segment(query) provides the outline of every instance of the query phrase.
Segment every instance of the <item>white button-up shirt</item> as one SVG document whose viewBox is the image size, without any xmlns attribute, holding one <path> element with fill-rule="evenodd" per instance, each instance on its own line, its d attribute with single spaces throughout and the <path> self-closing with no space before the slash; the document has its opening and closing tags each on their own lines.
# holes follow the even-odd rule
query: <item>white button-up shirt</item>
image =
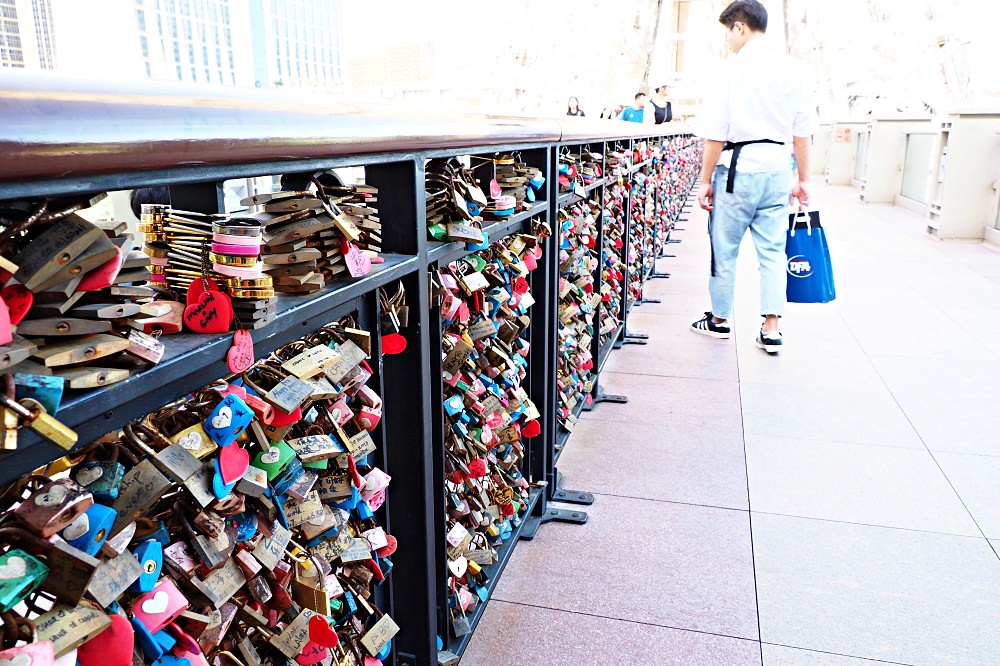
<svg viewBox="0 0 1000 666">
<path fill-rule="evenodd" d="M 806 137 L 813 135 L 815 113 L 802 66 L 764 38 L 748 41 L 727 65 L 725 73 L 716 88 L 710 92 L 695 122 L 695 134 L 705 139 L 736 142 L 763 139 L 778 141 L 785 145 L 757 144 L 745 146 L 740 153 L 736 171 L 748 173 L 789 170 L 793 136 Z M 721 164 L 729 165 L 731 151 L 725 151 L 720 159 Z"/>
</svg>

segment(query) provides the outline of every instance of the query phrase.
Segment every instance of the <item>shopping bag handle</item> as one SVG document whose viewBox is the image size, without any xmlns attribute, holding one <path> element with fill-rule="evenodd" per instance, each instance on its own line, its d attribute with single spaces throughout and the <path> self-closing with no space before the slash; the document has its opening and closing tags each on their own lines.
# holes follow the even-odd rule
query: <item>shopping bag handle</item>
<svg viewBox="0 0 1000 666">
<path fill-rule="evenodd" d="M 809 209 L 805 206 L 801 206 L 798 212 L 794 214 L 790 227 L 790 237 L 795 237 L 796 227 L 799 217 L 805 216 L 806 220 L 807 230 L 807 235 L 811 236 L 811 218 L 809 214 Z"/>
</svg>

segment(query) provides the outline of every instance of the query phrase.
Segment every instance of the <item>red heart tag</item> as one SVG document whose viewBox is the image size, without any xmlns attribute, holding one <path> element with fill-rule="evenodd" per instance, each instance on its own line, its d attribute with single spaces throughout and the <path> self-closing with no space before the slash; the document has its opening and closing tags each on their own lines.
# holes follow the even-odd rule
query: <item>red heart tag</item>
<svg viewBox="0 0 1000 666">
<path fill-rule="evenodd" d="M 10 314 L 8 308 L 0 296 L 0 345 L 4 345 L 13 341 L 13 333 L 10 318 Z"/>
<path fill-rule="evenodd" d="M 227 354 L 227 361 L 230 371 L 238 374 L 246 371 L 254 364 L 254 351 L 252 335 L 248 331 L 241 329 L 237 329 L 234 333 L 233 340 L 233 344 Z"/>
<path fill-rule="evenodd" d="M 85 275 L 76 289 L 77 292 L 89 292 L 109 287 L 113 284 L 121 269 L 125 259 L 125 254 L 123 248 L 118 248 L 118 252 L 117 256 L 109 260 L 100 266 L 92 270 Z"/>
<path fill-rule="evenodd" d="M 248 469 L 250 460 L 249 453 L 237 444 L 233 443 L 221 448 L 219 454 L 219 468 L 224 484 L 229 485 L 241 479 Z"/>
<path fill-rule="evenodd" d="M 491 198 L 495 199 L 502 195 L 502 190 L 497 180 L 492 178 L 489 184 L 489 190 Z"/>
<path fill-rule="evenodd" d="M 449 479 L 453 484 L 459 484 L 463 483 L 466 477 L 462 471 L 458 469 L 456 469 L 451 472 Z"/>
<path fill-rule="evenodd" d="M 476 458 L 468 464 L 470 478 L 481 478 L 487 475 L 487 464 L 485 460 L 481 458 Z"/>
<path fill-rule="evenodd" d="M 218 292 L 220 289 L 214 279 L 208 278 L 198 278 L 191 281 L 188 287 L 186 298 L 189 305 L 203 293 L 209 291 Z"/>
<path fill-rule="evenodd" d="M 622 239 L 619 238 L 615 240 L 614 244 L 616 249 L 620 249 L 623 247 L 623 243 Z"/>
<path fill-rule="evenodd" d="M 336 647 L 339 643 L 339 639 L 336 633 L 330 626 L 328 621 L 324 615 L 316 614 L 309 618 L 309 637 L 310 641 L 323 647 L 330 648 Z"/>
<path fill-rule="evenodd" d="M 183 319 L 188 328 L 197 333 L 223 333 L 228 331 L 233 318 L 233 310 L 231 302 L 227 295 L 217 291 L 202 292 L 193 301 L 189 293 L 188 298 L 189 305 L 185 308 Z"/>
<path fill-rule="evenodd" d="M 515 512 L 514 507 L 512 502 L 511 504 L 501 505 L 501 512 L 503 516 L 512 516 Z"/>
<path fill-rule="evenodd" d="M 298 421 L 302 419 L 301 407 L 296 407 L 291 414 L 286 414 L 279 409 L 272 409 L 271 420 L 265 420 L 265 424 L 276 428 L 285 426 Z"/>
<path fill-rule="evenodd" d="M 583 238 L 585 246 L 589 248 L 593 248 L 596 244 L 596 238 L 592 236 L 584 236 Z"/>
<path fill-rule="evenodd" d="M 134 630 L 129 620 L 121 615 L 113 614 L 108 616 L 111 621 L 111 625 L 96 636 L 80 646 L 77 651 L 77 661 L 83 666 L 131 666 L 134 643 Z"/>
<path fill-rule="evenodd" d="M 541 431 L 540 423 L 536 420 L 531 420 L 524 424 L 521 430 L 522 436 L 526 438 L 533 438 L 539 435 Z"/>
<path fill-rule="evenodd" d="M 360 250 L 346 239 L 342 241 L 341 250 L 344 257 L 345 264 L 351 276 L 357 278 L 368 274 L 371 270 L 371 258 L 365 253 Z"/>
<path fill-rule="evenodd" d="M 0 292 L 0 297 L 5 302 L 9 312 L 9 317 L 11 325 L 17 325 L 26 315 L 29 311 L 33 303 L 34 297 L 33 293 L 23 285 L 19 284 L 5 286 Z"/>
<path fill-rule="evenodd" d="M 310 641 L 303 649 L 301 653 L 294 660 L 301 666 L 314 666 L 325 660 L 329 655 L 329 649 L 314 642 Z"/>
<path fill-rule="evenodd" d="M 522 277 L 516 278 L 513 286 L 515 293 L 519 294 L 523 294 L 527 293 L 529 289 L 529 285 L 526 279 Z"/>
<path fill-rule="evenodd" d="M 379 557 L 383 558 L 391 556 L 396 551 L 398 543 L 397 539 L 389 533 L 386 537 L 387 544 L 376 551 Z"/>
<path fill-rule="evenodd" d="M 392 333 L 382 337 L 382 350 L 384 354 L 393 355 L 401 353 L 406 349 L 407 341 L 405 337 L 398 333 Z"/>
</svg>

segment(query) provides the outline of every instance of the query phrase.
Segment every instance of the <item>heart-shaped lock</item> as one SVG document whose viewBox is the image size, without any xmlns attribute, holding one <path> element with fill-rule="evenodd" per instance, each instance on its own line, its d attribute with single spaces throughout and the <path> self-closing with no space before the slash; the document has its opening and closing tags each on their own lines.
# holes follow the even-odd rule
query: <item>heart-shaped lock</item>
<svg viewBox="0 0 1000 666">
<path fill-rule="evenodd" d="M 228 331 L 233 319 L 233 310 L 231 301 L 227 295 L 217 291 L 206 291 L 194 298 L 188 295 L 189 304 L 184 310 L 183 320 L 189 329 L 197 333 L 223 333 Z"/>
<path fill-rule="evenodd" d="M 339 643 L 339 638 L 334 630 L 325 616 L 318 614 L 314 614 L 309 619 L 308 632 L 310 641 L 326 648 L 335 648 Z"/>
<path fill-rule="evenodd" d="M 224 484 L 229 485 L 238 482 L 244 475 L 248 469 L 250 464 L 250 457 L 248 452 L 237 444 L 234 443 L 221 447 L 219 451 L 219 470 Z"/>
<path fill-rule="evenodd" d="M 216 457 L 213 462 L 215 472 L 212 481 L 212 490 L 215 497 L 220 500 L 227 498 L 233 491 L 236 485 L 242 477 L 242 474 L 230 483 L 226 483 L 221 472 L 221 467 L 220 458 Z"/>
<path fill-rule="evenodd" d="M 382 337 L 382 350 L 384 354 L 393 355 L 401 353 L 406 350 L 407 342 L 405 337 L 398 333 L 391 333 Z"/>
<path fill-rule="evenodd" d="M 54 644 L 50 641 L 40 641 L 5 650 L 0 652 L 0 666 L 52 666 L 54 662 Z"/>
<path fill-rule="evenodd" d="M 464 556 L 460 556 L 453 560 L 449 558 L 447 566 L 449 570 L 456 578 L 460 578 L 464 576 L 468 568 L 468 561 Z"/>
<path fill-rule="evenodd" d="M 324 661 L 329 655 L 329 649 L 315 642 L 310 640 L 302 650 L 300 654 L 295 657 L 295 661 L 301 666 L 314 666 Z"/>
<path fill-rule="evenodd" d="M 255 358 L 252 335 L 247 331 L 243 329 L 238 329 L 234 332 L 233 339 L 233 343 L 227 354 L 227 363 L 231 372 L 239 374 L 245 372 L 253 365 Z"/>
<path fill-rule="evenodd" d="M 13 284 L 5 286 L 0 292 L 0 298 L 5 303 L 9 313 L 10 324 L 16 326 L 28 313 L 33 304 L 34 296 L 32 292 L 23 285 L 19 284 Z"/>
<path fill-rule="evenodd" d="M 533 438 L 538 436 L 541 432 L 540 423 L 536 420 L 532 420 L 525 423 L 521 430 L 522 436 L 526 438 Z"/>
<path fill-rule="evenodd" d="M 370 256 L 366 253 L 358 249 L 359 248 L 345 239 L 341 242 L 341 251 L 344 258 L 344 261 L 350 275 L 355 278 L 362 277 L 370 272 L 372 264 Z"/>
<path fill-rule="evenodd" d="M 99 634 L 77 648 L 77 660 L 81 666 L 131 666 L 135 639 L 135 635 L 132 625 L 127 618 L 116 614 L 108 615 L 112 623 Z"/>
<path fill-rule="evenodd" d="M 488 469 L 486 460 L 482 458 L 477 458 L 468 463 L 469 475 L 472 478 L 481 478 L 487 475 Z"/>
</svg>

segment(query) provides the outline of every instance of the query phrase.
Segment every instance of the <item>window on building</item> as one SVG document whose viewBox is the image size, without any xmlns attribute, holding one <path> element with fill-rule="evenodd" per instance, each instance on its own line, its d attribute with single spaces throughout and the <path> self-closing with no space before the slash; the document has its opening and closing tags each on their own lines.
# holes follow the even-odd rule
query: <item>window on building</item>
<svg viewBox="0 0 1000 666">
<path fill-rule="evenodd" d="M 145 18 L 145 14 L 144 10 L 140 9 L 137 12 L 137 22 L 139 31 L 146 31 Z"/>
<path fill-rule="evenodd" d="M 189 64 L 193 66 L 195 63 L 195 52 L 193 44 L 189 43 L 188 48 Z"/>
<path fill-rule="evenodd" d="M 197 73 L 195 67 L 191 67 L 190 69 L 192 81 L 198 82 L 197 81 Z"/>
<path fill-rule="evenodd" d="M 179 32 L 178 34 L 177 22 L 177 18 L 171 15 L 168 19 L 168 23 L 170 31 L 170 36 L 175 39 L 178 38 Z"/>
<path fill-rule="evenodd" d="M 148 61 L 144 63 L 146 72 L 147 74 L 147 78 L 152 78 L 151 69 L 151 65 Z"/>
<path fill-rule="evenodd" d="M 146 36 L 140 36 L 140 44 L 143 57 L 149 58 L 149 49 L 148 40 Z"/>
<path fill-rule="evenodd" d="M 177 80 L 183 80 L 183 71 L 181 66 L 177 64 L 176 69 Z"/>
<path fill-rule="evenodd" d="M 209 64 L 209 55 L 207 46 L 202 46 L 203 65 L 208 66 Z"/>
</svg>

